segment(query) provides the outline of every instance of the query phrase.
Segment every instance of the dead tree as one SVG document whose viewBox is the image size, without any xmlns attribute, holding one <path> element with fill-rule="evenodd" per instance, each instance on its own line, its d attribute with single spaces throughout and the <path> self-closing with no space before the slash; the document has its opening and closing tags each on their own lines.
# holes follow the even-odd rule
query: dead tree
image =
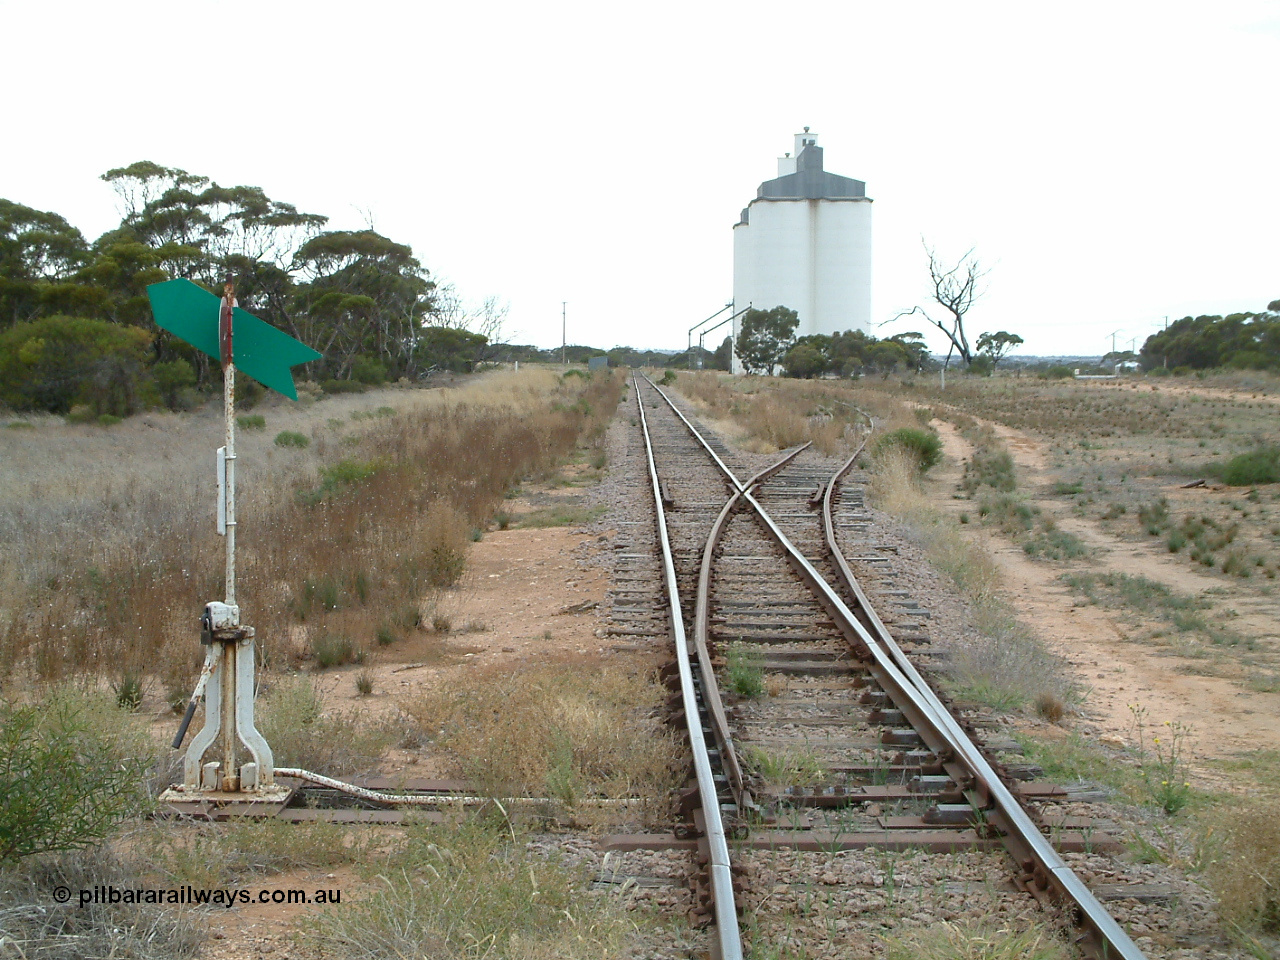
<svg viewBox="0 0 1280 960">
<path fill-rule="evenodd" d="M 933 300 L 951 315 L 950 319 L 937 320 L 919 305 L 893 319 L 918 313 L 948 337 L 951 345 L 948 356 L 949 361 L 951 350 L 957 353 L 968 367 L 973 361 L 973 355 L 964 326 L 965 315 L 983 292 L 979 287 L 979 282 L 986 274 L 970 248 L 953 268 L 948 269 L 926 242 L 925 249 L 928 256 L 930 278 L 934 288 Z"/>
</svg>

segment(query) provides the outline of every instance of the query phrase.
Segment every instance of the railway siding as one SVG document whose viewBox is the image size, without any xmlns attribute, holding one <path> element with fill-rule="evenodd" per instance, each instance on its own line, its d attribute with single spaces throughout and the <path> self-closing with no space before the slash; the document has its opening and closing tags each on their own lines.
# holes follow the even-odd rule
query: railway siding
<svg viewBox="0 0 1280 960">
<path fill-rule="evenodd" d="M 838 581 L 845 547 L 828 558 L 816 514 L 832 471 L 815 454 L 797 456 L 756 488 L 756 500 L 781 528 L 770 535 L 739 502 L 723 509 L 717 541 L 707 542 L 712 512 L 739 491 L 722 463 L 738 456 L 713 442 L 711 454 L 698 457 L 676 414 L 664 421 L 655 388 L 637 384 L 644 420 L 652 422 L 655 487 L 668 522 L 683 637 L 694 608 L 693 678 L 716 787 L 715 804 L 735 839 L 735 888 L 750 912 L 751 936 L 768 929 L 773 919 L 812 914 L 823 937 L 810 944 L 809 923 L 781 927 L 806 952 L 862 929 L 859 917 L 876 914 L 875 897 L 826 895 L 824 909 L 813 908 L 813 887 L 884 890 L 886 878 L 867 868 L 877 858 L 927 858 L 949 850 L 948 858 L 915 871 L 930 917 L 947 920 L 967 915 L 1018 920 L 1029 910 L 1056 925 L 1083 922 L 1080 944 L 1137 959 L 1143 955 L 1040 837 L 1039 829 L 1054 829 L 1059 848 L 1095 854 L 1118 846 L 1095 817 L 1059 815 L 1035 827 L 950 716 L 909 666 L 874 648 L 891 639 L 854 580 L 836 596 L 826 584 Z M 858 482 L 830 486 L 831 524 L 850 540 L 855 564 L 880 570 L 876 585 L 888 619 L 914 659 L 936 660 L 927 626 L 932 614 L 892 581 L 893 546 L 877 542 Z M 720 693 L 730 659 L 760 674 L 760 686 L 773 696 L 740 696 L 726 709 Z M 705 783 L 701 802 L 687 792 L 679 813 L 692 821 L 675 832 L 698 836 L 711 803 Z M 1048 850 L 1014 864 L 996 848 L 1018 826 L 1029 836 L 1014 851 Z M 988 729 L 984 750 L 1002 760 L 1017 750 L 1016 743 Z M 1020 794 L 1044 802 L 1070 799 L 1067 790 L 1021 788 Z M 704 918 L 724 914 L 724 904 L 707 903 L 709 887 L 702 886 L 695 912 Z M 1045 910 L 1051 892 L 1071 894 L 1067 911 Z M 1007 880 L 993 882 L 992 857 L 1002 857 Z M 805 885 L 805 909 L 790 896 L 797 881 Z M 961 717 L 967 732 L 978 733 L 981 719 Z M 860 626 L 846 619 L 847 604 L 859 610 Z M 983 881 L 979 890 L 968 883 L 970 866 Z M 694 559 L 704 553 L 702 577 L 694 577 Z M 813 588 L 803 588 L 788 566 L 807 578 Z M 719 478 L 707 467 L 721 460 Z M 714 585 L 705 568 L 715 563 Z M 1015 766 L 1017 777 L 1035 773 Z M 799 549 L 787 555 L 785 539 Z"/>
</svg>

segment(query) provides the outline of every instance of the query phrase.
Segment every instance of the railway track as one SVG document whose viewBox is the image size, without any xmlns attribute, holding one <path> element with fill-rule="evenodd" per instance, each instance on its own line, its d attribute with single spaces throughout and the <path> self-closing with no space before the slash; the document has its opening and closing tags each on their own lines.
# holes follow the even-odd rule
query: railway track
<svg viewBox="0 0 1280 960">
<path fill-rule="evenodd" d="M 794 905 L 794 888 L 828 888 L 820 926 L 793 917 L 820 937 L 837 935 L 878 896 L 862 897 L 829 868 L 834 856 L 856 852 L 928 851 L 967 859 L 962 871 L 972 878 L 1001 868 L 1007 877 L 995 897 L 1013 914 L 1042 906 L 1052 922 L 1068 925 L 1082 956 L 1139 959 L 1144 955 L 1063 860 L 1061 852 L 1095 852 L 1116 846 L 1097 822 L 1039 810 L 1042 802 L 1066 798 L 1062 789 L 1023 781 L 1027 771 L 1003 764 L 997 737 L 982 745 L 980 731 L 961 709 L 938 698 L 912 661 L 930 659 L 925 614 L 905 590 L 885 594 L 892 606 L 877 614 L 853 568 L 885 561 L 865 540 L 871 531 L 859 483 L 844 480 L 857 454 L 835 471 L 802 447 L 750 476 L 723 446 L 701 434 L 666 395 L 649 381 L 636 380 L 634 400 L 644 444 L 660 557 L 624 553 L 614 606 L 638 614 L 615 633 L 673 636 L 676 658 L 663 675 L 673 692 L 667 713 L 687 734 L 695 776 L 679 798 L 674 838 L 621 837 L 610 840 L 614 850 L 683 844 L 697 848 L 696 918 L 713 926 L 715 950 L 726 959 L 744 955 L 739 918 L 746 904 L 754 927 L 770 936 L 770 899 Z M 944 872 L 929 897 L 964 901 L 965 890 Z M 643 614 L 655 583 L 662 583 L 665 615 Z M 884 869 L 867 886 L 883 893 Z M 989 878 L 979 900 L 993 896 Z"/>
</svg>

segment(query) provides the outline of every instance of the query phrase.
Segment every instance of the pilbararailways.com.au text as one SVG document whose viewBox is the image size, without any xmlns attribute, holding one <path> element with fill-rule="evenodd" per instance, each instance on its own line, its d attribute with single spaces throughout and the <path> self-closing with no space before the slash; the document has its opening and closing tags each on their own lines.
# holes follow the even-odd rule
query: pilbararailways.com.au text
<svg viewBox="0 0 1280 960">
<path fill-rule="evenodd" d="M 222 906 L 228 908 L 258 904 L 307 905 L 318 904 L 341 904 L 341 890 L 324 888 L 310 890 L 300 889 L 263 889 L 257 890 L 230 888 L 209 889 L 192 887 L 188 885 L 174 888 L 122 888 L 106 885 L 101 885 L 78 891 L 79 906 L 127 904 L 209 906 Z M 60 903 L 71 899 L 62 895 L 70 892 L 68 888 L 60 887 L 53 892 Z"/>
</svg>

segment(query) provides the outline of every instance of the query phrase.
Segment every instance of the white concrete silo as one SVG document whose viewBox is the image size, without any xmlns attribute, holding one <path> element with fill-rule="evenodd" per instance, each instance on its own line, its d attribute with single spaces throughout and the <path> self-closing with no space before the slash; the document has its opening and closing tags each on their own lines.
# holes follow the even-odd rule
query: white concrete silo
<svg viewBox="0 0 1280 960">
<path fill-rule="evenodd" d="M 737 311 L 749 306 L 765 310 L 781 305 L 798 312 L 797 336 L 870 329 L 871 237 L 871 199 L 865 195 L 865 183 L 824 171 L 822 149 L 816 145 L 817 135 L 806 129 L 795 137 L 795 152 L 778 159 L 778 177 L 762 184 L 734 227 L 734 304 Z M 734 322 L 735 344 L 740 328 L 740 319 Z M 741 371 L 735 354 L 734 371 Z"/>
</svg>

